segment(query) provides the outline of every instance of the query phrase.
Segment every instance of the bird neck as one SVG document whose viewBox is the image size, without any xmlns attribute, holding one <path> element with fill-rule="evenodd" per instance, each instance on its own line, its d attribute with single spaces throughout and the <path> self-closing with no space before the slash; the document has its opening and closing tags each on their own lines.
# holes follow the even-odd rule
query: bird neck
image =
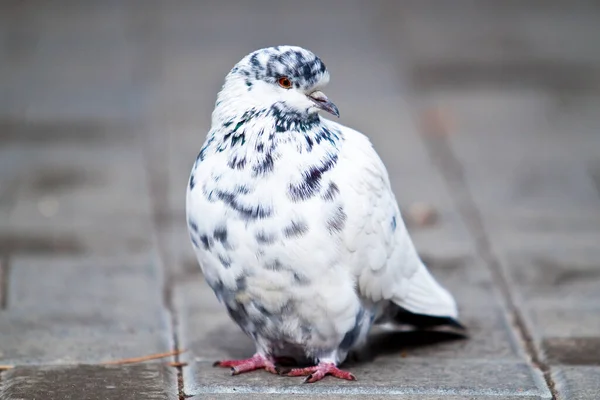
<svg viewBox="0 0 600 400">
<path fill-rule="evenodd" d="M 317 113 L 303 113 L 289 108 L 283 103 L 276 103 L 266 107 L 248 107 L 240 109 L 233 98 L 228 103 L 218 102 L 213 115 L 212 126 L 199 158 L 214 156 L 225 157 L 230 168 L 240 170 L 249 167 L 259 170 L 272 168 L 280 160 L 285 160 L 287 164 L 296 162 L 299 164 L 318 160 L 338 152 L 338 147 L 343 138 L 342 134 L 332 122 L 321 118 Z"/>
</svg>

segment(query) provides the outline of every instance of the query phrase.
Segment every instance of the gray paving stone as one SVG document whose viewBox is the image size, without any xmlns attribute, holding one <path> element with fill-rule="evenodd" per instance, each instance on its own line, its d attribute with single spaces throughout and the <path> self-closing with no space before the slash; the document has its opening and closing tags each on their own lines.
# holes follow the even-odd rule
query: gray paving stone
<svg viewBox="0 0 600 400">
<path fill-rule="evenodd" d="M 89 221 L 100 223 L 104 220 L 108 223 L 116 221 L 120 218 L 137 216 L 145 218 L 150 217 L 150 206 L 142 153 L 136 147 L 108 145 L 61 144 L 42 146 L 44 147 L 20 145 L 8 146 L 2 149 L 2 158 L 5 154 L 10 153 L 12 171 L 12 180 L 19 182 L 14 204 L 9 220 L 2 223 L 16 228 L 20 226 L 42 226 L 46 225 L 59 226 L 63 224 L 82 225 Z M 53 207 L 41 203 L 50 202 L 55 203 Z"/>
<path fill-rule="evenodd" d="M 571 304 L 569 305 L 561 304 L 560 300 L 556 300 L 543 305 L 537 305 L 530 310 L 532 321 L 537 327 L 538 331 L 546 337 L 561 338 L 582 338 L 586 337 L 593 338 L 597 338 L 600 331 L 600 308 L 596 303 L 588 304 Z"/>
<path fill-rule="evenodd" d="M 384 19 L 393 28 L 389 34 L 398 36 L 399 40 L 408 41 L 413 68 L 412 80 L 428 88 L 441 86 L 462 87 L 475 84 L 508 87 L 541 86 L 580 91 L 598 90 L 600 61 L 597 45 L 586 38 L 599 33 L 600 9 L 592 2 L 578 2 L 566 4 L 560 2 L 544 3 L 544 8 L 533 2 L 497 3 L 485 1 L 474 4 L 467 1 L 461 1 L 452 5 L 440 5 L 432 1 L 407 1 L 395 2 L 383 2 Z M 392 23 L 399 18 L 403 21 L 399 29 Z"/>
<path fill-rule="evenodd" d="M 130 51 L 128 29 L 125 17 L 127 8 L 113 3 L 90 7 L 67 3 L 48 5 L 42 1 L 36 1 L 26 6 L 4 8 L 1 33 L 7 40 L 6 53 L 11 62 L 3 63 L 0 73 L 6 78 L 2 80 L 2 92 L 5 96 L 0 97 L 0 113 L 28 118 L 45 119 L 59 116 L 65 118 L 93 118 L 132 119 L 138 116 L 145 99 L 135 90 L 133 57 Z"/>
<path fill-rule="evenodd" d="M 342 400 L 364 399 L 375 400 L 411 399 L 424 400 L 463 400 L 467 399 L 474 400 L 535 400 L 540 398 L 536 396 L 525 396 L 517 395 L 513 396 L 493 395 L 476 395 L 462 396 L 444 395 L 412 394 L 303 394 L 281 393 L 276 394 L 268 393 L 252 394 L 248 393 L 240 394 L 232 394 L 222 393 L 212 394 L 204 393 L 200 395 L 191 397 L 192 399 L 223 400 L 237 399 L 241 397 L 251 400 L 270 399 L 276 400 L 283 399 L 299 400 L 306 399 L 315 399 L 319 400 L 323 399 Z"/>
<path fill-rule="evenodd" d="M 221 358 L 251 356 L 254 350 L 253 343 L 237 326 L 229 317 L 226 311 L 216 298 L 212 291 L 200 276 L 188 280 L 184 283 L 177 285 L 175 289 L 175 306 L 179 316 L 178 336 L 182 347 L 189 350 L 181 356 L 187 361 L 197 360 L 202 361 L 215 361 Z"/>
<path fill-rule="evenodd" d="M 89 365 L 18 367 L 4 373 L 0 385 L 0 400 L 32 399 L 65 400 L 93 400 L 97 399 L 108 400 L 136 399 L 173 400 L 177 399 L 177 380 L 174 368 L 156 364 L 130 366 L 93 366 Z"/>
<path fill-rule="evenodd" d="M 167 351 L 171 350 L 171 334 L 168 315 L 163 305 L 162 275 L 159 262 L 150 254 L 145 257 L 131 258 L 107 259 L 76 257 L 22 257 L 11 260 L 7 308 L 0 312 L 0 336 L 2 340 L 0 364 L 76 363 L 94 363 Z"/>
<path fill-rule="evenodd" d="M 6 307 L 6 302 L 8 294 L 7 292 L 8 286 L 8 266 L 6 257 L 3 257 L 0 261 L 0 310 Z"/>
<path fill-rule="evenodd" d="M 600 338 L 596 336 L 594 337 L 577 337 L 559 338 L 551 337 L 543 339 L 541 345 L 545 355 L 551 364 L 576 365 L 591 365 L 600 366 Z"/>
<path fill-rule="evenodd" d="M 468 337 L 465 338 L 443 330 L 430 332 L 408 331 L 392 332 L 380 329 L 374 330 L 369 341 L 368 348 L 372 356 L 378 358 L 394 358 L 400 355 L 407 358 L 445 358 L 469 360 L 474 359 L 517 360 L 523 358 L 523 352 L 516 339 L 510 331 L 504 314 L 497 309 L 492 307 L 488 311 L 468 309 L 463 311 L 461 315 L 461 322 L 468 327 Z"/>
<path fill-rule="evenodd" d="M 59 253 L 76 254 L 87 253 L 107 255 L 129 253 L 142 253 L 151 249 L 154 241 L 150 201 L 142 157 L 139 150 L 129 145 L 79 141 L 66 142 L 60 140 L 55 143 L 47 143 L 42 146 L 33 143 L 13 142 L 0 148 L 0 251 L 4 253 Z M 74 129 L 73 125 L 65 124 L 64 129 Z"/>
<path fill-rule="evenodd" d="M 558 118 L 555 114 L 565 115 L 545 92 L 508 91 L 499 93 L 457 90 L 452 98 L 447 92 L 433 97 L 453 110 L 461 125 L 449 138 L 452 149 L 462 164 L 467 185 L 482 216 L 485 231 L 494 253 L 509 280 L 508 284 L 540 352 L 550 363 L 583 364 L 598 364 L 595 348 L 598 342 L 597 299 L 599 295 L 598 256 L 597 244 L 600 239 L 600 197 L 588 169 L 598 158 L 585 148 L 600 145 L 598 135 L 589 136 L 585 123 L 576 124 L 572 120 L 557 127 L 552 122 Z M 580 113 L 592 125 L 597 124 L 598 117 Z M 569 141 L 564 141 L 565 131 L 569 127 Z"/>
<path fill-rule="evenodd" d="M 15 255 L 70 255 L 79 256 L 88 255 L 113 257 L 119 255 L 125 256 L 146 254 L 155 248 L 156 241 L 151 221 L 135 218 L 122 218 L 116 225 L 103 227 L 91 222 L 76 226 L 66 223 L 62 226 L 53 227 L 49 224 L 43 227 L 28 226 L 15 229 L 4 227 L 0 227 L 0 253 Z"/>
<path fill-rule="evenodd" d="M 187 228 L 184 215 L 182 218 L 174 218 L 167 221 L 161 226 L 159 232 L 161 245 L 166 262 L 167 269 L 172 273 L 175 280 L 179 281 L 188 279 L 190 277 L 199 277 L 201 274 L 201 270 L 192 247 Z"/>
<path fill-rule="evenodd" d="M 562 398 L 572 400 L 594 400 L 600 398 L 600 367 L 561 367 L 559 368 L 554 368 L 553 376 L 557 384 L 557 388 Z"/>
<path fill-rule="evenodd" d="M 526 245 L 538 249 L 545 245 L 547 251 L 556 247 L 556 243 L 571 245 L 584 243 L 591 248 L 600 238 L 600 223 L 598 190 L 589 171 L 595 164 L 598 156 L 591 149 L 600 147 L 600 137 L 590 131 L 588 125 L 600 127 L 600 119 L 595 115 L 563 109 L 554 98 L 542 91 L 512 90 L 480 90 L 442 91 L 427 98 L 453 115 L 457 126 L 450 137 L 451 148 L 462 164 L 464 175 L 473 197 L 481 212 L 484 223 L 492 244 L 500 253 L 508 250 L 527 251 Z M 586 103 L 582 97 L 577 105 Z"/>
<path fill-rule="evenodd" d="M 600 265 L 598 261 L 600 250 L 585 246 L 563 243 L 558 245 L 554 249 L 514 252 L 508 252 L 502 257 L 503 261 L 511 271 L 511 275 L 517 288 L 521 290 L 523 298 L 529 301 L 533 304 L 542 306 L 551 303 L 555 303 L 564 305 L 577 304 L 587 308 L 592 307 L 600 301 Z"/>
<path fill-rule="evenodd" d="M 65 119 L 55 118 L 48 120 L 37 120 L 12 118 L 8 117 L 0 120 L 0 142 L 4 145 L 20 143 L 30 145 L 48 145 L 53 143 L 108 144 L 114 145 L 118 144 L 122 146 L 134 144 L 135 136 L 139 128 L 136 124 L 123 122 L 98 119 Z"/>
<path fill-rule="evenodd" d="M 208 393 L 275 393 L 316 394 L 402 394 L 406 395 L 415 394 L 434 396 L 448 395 L 467 396 L 495 395 L 502 396 L 528 396 L 541 399 L 550 397 L 542 378 L 524 363 L 455 360 L 431 358 L 427 359 L 393 359 L 382 361 L 373 365 L 358 365 L 347 368 L 357 376 L 358 381 L 351 382 L 328 378 L 315 385 L 302 384 L 302 378 L 292 378 L 276 376 L 262 371 L 232 377 L 226 369 L 215 368 L 209 363 L 196 363 L 185 369 L 186 394 Z"/>
<path fill-rule="evenodd" d="M 514 288 L 516 298 L 532 332 L 535 343 L 551 364 L 582 365 L 600 365 L 600 309 L 598 305 L 600 300 L 600 270 L 597 261 L 600 254 L 597 249 L 559 244 L 555 249 L 541 252 L 530 252 L 512 253 L 500 258 L 511 279 L 510 285 Z"/>
<path fill-rule="evenodd" d="M 492 359 L 502 363 L 511 361 L 517 363 L 522 359 L 522 351 L 510 331 L 503 312 L 493 298 L 487 304 L 485 298 L 481 304 L 466 304 L 463 313 L 463 321 L 469 328 L 469 339 L 464 340 L 448 332 L 393 332 L 380 329 L 373 332 L 366 355 L 361 356 L 367 370 L 385 369 L 385 364 L 400 359 L 409 363 L 418 363 L 433 359 L 438 360 L 462 360 L 466 365 L 477 360 Z M 177 285 L 175 303 L 180 322 L 178 333 L 181 346 L 189 350 L 181 357 L 193 365 L 205 366 L 219 359 L 250 357 L 255 349 L 252 342 L 229 317 L 206 284 L 199 278 Z M 213 377 L 203 377 L 192 367 L 185 369 L 186 392 L 195 393 L 194 385 L 202 385 L 206 382 L 212 382 Z M 456 283 L 463 278 L 460 266 L 446 272 L 455 275 Z M 371 375 L 364 379 L 366 385 L 371 383 Z M 463 288 L 468 288 L 473 285 L 465 285 L 463 280 Z"/>
<path fill-rule="evenodd" d="M 445 93 L 433 97 L 453 111 L 461 125 L 449 136 L 452 150 L 461 162 L 466 182 L 482 218 L 485 231 L 495 256 L 509 279 L 508 284 L 541 357 L 550 364 L 598 365 L 597 301 L 598 287 L 597 243 L 600 238 L 597 188 L 589 170 L 597 158 L 584 147 L 597 146 L 598 138 L 590 136 L 585 128 L 570 121 L 557 127 L 553 122 L 561 112 L 545 93 L 509 92 L 493 95 L 489 92 L 457 92 L 452 97 Z M 594 125 L 597 117 L 586 115 L 584 120 Z M 564 131 L 568 129 L 569 142 L 564 140 Z"/>
<path fill-rule="evenodd" d="M 468 329 L 468 340 L 442 342 L 432 346 L 418 346 L 406 352 L 415 356 L 425 356 L 482 359 L 488 357 L 496 359 L 516 359 L 523 356 L 523 349 L 518 340 L 514 335 L 511 324 L 507 319 L 506 311 L 498 299 L 498 294 L 495 289 L 488 272 L 476 257 L 465 257 L 453 259 L 435 258 L 431 259 L 424 257 L 425 261 L 432 272 L 454 295 L 459 306 L 460 320 Z"/>
<path fill-rule="evenodd" d="M 491 302 L 488 307 L 479 307 L 466 304 L 462 313 L 461 321 L 469 328 L 469 338 L 465 340 L 451 333 L 445 332 L 394 332 L 383 329 L 374 331 L 369 346 L 369 358 L 396 357 L 401 354 L 407 357 L 427 357 L 469 359 L 482 359 L 490 356 L 495 359 L 518 360 L 522 355 L 522 351 L 512 334 L 503 312 L 497 303 Z M 180 317 L 179 336 L 182 347 L 189 349 L 190 353 L 183 356 L 202 361 L 214 361 L 218 359 L 247 357 L 253 354 L 254 347 L 252 342 L 229 317 L 206 284 L 200 279 L 189 279 L 187 283 L 177 286 L 175 303 Z"/>
</svg>

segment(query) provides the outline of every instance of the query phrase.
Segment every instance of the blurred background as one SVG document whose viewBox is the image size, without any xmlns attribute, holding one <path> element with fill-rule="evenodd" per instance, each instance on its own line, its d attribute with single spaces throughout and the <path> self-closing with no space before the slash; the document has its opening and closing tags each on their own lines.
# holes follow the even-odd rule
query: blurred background
<svg viewBox="0 0 600 400">
<path fill-rule="evenodd" d="M 341 122 L 367 134 L 387 165 L 402 210 L 420 251 L 438 278 L 456 294 L 466 323 L 472 330 L 472 340 L 415 352 L 422 357 L 504 358 L 521 362 L 526 354 L 540 367 L 549 386 L 555 379 L 581 383 L 581 371 L 594 375 L 600 360 L 600 1 L 511 0 L 237 1 L 3 1 L 0 5 L 0 364 L 38 364 L 84 360 L 90 362 L 176 348 L 188 340 L 196 359 L 247 354 L 248 341 L 224 328 L 229 322 L 204 285 L 187 236 L 184 212 L 186 185 L 192 165 L 210 127 L 210 116 L 224 76 L 245 54 L 262 47 L 284 44 L 304 46 L 323 58 L 332 79 L 325 92 L 340 107 Z"/>
</svg>

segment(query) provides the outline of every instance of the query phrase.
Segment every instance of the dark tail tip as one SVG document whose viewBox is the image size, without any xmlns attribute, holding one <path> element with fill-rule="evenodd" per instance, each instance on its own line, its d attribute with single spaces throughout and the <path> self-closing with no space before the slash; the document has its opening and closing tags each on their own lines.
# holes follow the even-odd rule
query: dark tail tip
<svg viewBox="0 0 600 400">
<path fill-rule="evenodd" d="M 466 333 L 467 328 L 457 320 L 451 317 L 439 317 L 413 313 L 401 308 L 393 318 L 396 323 L 411 325 L 423 329 L 441 326 L 447 326 L 456 328 Z"/>
</svg>

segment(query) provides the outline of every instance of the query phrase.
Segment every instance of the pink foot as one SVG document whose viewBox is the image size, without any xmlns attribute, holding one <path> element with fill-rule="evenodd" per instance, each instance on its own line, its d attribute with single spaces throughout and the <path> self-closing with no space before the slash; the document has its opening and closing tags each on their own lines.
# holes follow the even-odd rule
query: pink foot
<svg viewBox="0 0 600 400">
<path fill-rule="evenodd" d="M 240 360 L 229 360 L 217 361 L 212 365 L 216 367 L 231 368 L 232 375 L 236 375 L 245 372 L 253 371 L 259 369 L 264 369 L 269 372 L 274 374 L 278 374 L 278 373 L 273 362 L 267 358 L 259 354 L 255 354 L 254 356 L 248 359 Z"/>
<path fill-rule="evenodd" d="M 355 376 L 349 372 L 344 371 L 337 368 L 335 364 L 331 363 L 320 363 L 316 366 L 309 367 L 303 368 L 295 368 L 289 371 L 286 375 L 289 376 L 307 376 L 305 383 L 313 383 L 318 381 L 324 378 L 328 374 L 338 378 L 352 381 L 356 380 Z"/>
</svg>

